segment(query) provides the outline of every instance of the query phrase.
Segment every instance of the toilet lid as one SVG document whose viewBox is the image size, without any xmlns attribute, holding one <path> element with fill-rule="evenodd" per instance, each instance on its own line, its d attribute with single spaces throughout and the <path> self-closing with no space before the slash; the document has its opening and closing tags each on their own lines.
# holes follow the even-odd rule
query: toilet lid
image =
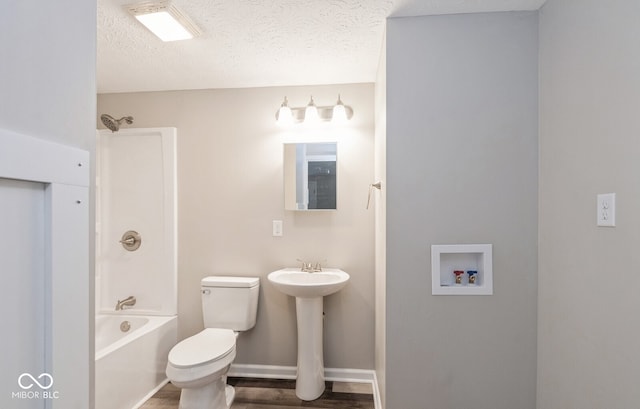
<svg viewBox="0 0 640 409">
<path fill-rule="evenodd" d="M 234 350 L 236 338 L 234 332 L 228 329 L 207 328 L 197 334 L 182 341 L 172 348 L 169 354 L 168 359 L 173 366 L 182 368 L 206 364 L 224 357 Z"/>
</svg>

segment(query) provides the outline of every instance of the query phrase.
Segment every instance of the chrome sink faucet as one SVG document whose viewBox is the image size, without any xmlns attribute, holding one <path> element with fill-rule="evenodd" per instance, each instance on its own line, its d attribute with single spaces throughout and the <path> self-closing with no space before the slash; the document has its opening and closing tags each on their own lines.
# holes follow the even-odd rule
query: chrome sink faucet
<svg viewBox="0 0 640 409">
<path fill-rule="evenodd" d="M 313 263 L 309 262 L 308 263 L 302 260 L 298 259 L 296 260 L 302 262 L 301 271 L 304 272 L 310 272 L 308 273 L 321 272 L 322 268 L 320 262 L 316 262 L 314 266 Z"/>
<path fill-rule="evenodd" d="M 125 305 L 126 306 L 134 306 L 136 303 L 136 299 L 134 296 L 130 296 L 122 300 L 118 300 L 115 309 L 117 311 L 124 310 Z"/>
</svg>

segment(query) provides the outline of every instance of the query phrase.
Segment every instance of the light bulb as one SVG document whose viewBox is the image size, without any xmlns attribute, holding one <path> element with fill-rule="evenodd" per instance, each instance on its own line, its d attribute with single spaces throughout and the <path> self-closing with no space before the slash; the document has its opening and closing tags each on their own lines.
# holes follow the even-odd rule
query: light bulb
<svg viewBox="0 0 640 409">
<path fill-rule="evenodd" d="M 346 109 L 343 103 L 340 98 L 339 94 L 338 100 L 336 104 L 333 108 L 332 121 L 332 123 L 344 123 L 348 120 L 347 115 Z"/>
<path fill-rule="evenodd" d="M 284 101 L 279 109 L 277 117 L 277 121 L 278 125 L 283 126 L 290 126 L 293 122 L 293 116 L 291 108 L 288 105 L 288 101 L 286 97 L 285 97 Z"/>
<path fill-rule="evenodd" d="M 305 110 L 305 114 L 304 121 L 307 124 L 314 124 L 318 123 L 320 119 L 319 116 L 317 108 L 313 100 L 313 97 L 311 97 L 310 101 Z"/>
</svg>

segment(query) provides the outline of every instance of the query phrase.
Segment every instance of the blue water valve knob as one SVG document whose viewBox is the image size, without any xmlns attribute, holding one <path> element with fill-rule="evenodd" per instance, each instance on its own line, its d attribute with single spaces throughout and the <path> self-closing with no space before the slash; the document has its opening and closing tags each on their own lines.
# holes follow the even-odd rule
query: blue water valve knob
<svg viewBox="0 0 640 409">
<path fill-rule="evenodd" d="M 470 285 L 475 285 L 476 281 L 477 273 L 479 273 L 475 270 L 469 270 L 467 271 L 468 277 L 469 275 L 468 281 Z"/>
</svg>

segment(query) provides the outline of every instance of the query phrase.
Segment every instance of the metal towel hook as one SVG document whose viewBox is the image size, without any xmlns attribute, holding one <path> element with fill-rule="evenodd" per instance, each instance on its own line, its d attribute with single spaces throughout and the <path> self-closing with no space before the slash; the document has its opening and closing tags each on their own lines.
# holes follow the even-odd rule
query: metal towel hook
<svg viewBox="0 0 640 409">
<path fill-rule="evenodd" d="M 378 181 L 380 182 L 374 183 L 369 185 L 368 197 L 366 209 L 368 210 L 370 206 L 371 194 L 373 188 L 380 190 L 381 190 L 381 184 L 382 182 Z"/>
</svg>

